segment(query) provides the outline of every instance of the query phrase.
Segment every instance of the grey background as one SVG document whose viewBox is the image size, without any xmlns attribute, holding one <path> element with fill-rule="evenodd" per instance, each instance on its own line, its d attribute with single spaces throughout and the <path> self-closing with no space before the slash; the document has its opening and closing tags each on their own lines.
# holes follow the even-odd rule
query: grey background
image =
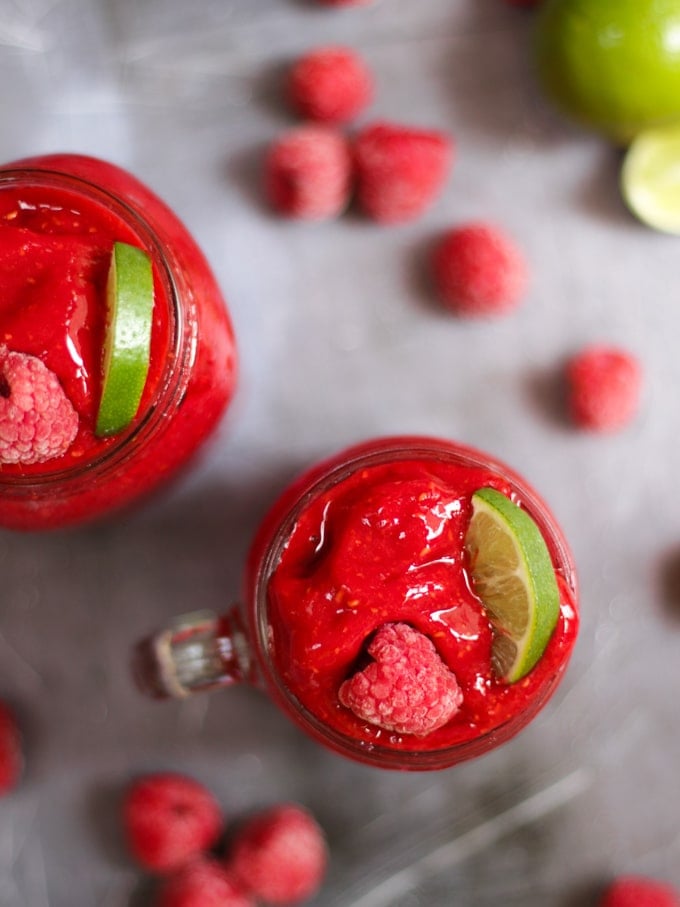
<svg viewBox="0 0 680 907">
<path fill-rule="evenodd" d="M 118 819 L 119 796 L 129 779 L 144 771 L 175 768 L 211 786 L 233 822 L 261 805 L 292 798 L 312 807 L 327 831 L 334 859 L 316 906 L 509 907 L 594 905 L 601 885 L 619 871 L 646 873 L 680 884 L 677 763 L 680 674 L 680 509 L 677 502 L 678 240 L 647 231 L 627 214 L 617 193 L 618 151 L 562 121 L 539 98 L 531 76 L 528 49 L 531 16 L 493 0 L 383 0 L 365 8 L 332 10 L 301 0 L 0 0 L 1 160 L 62 149 L 103 156 L 132 170 L 170 203 L 192 230 L 214 267 L 233 314 L 242 361 L 239 395 L 214 441 L 189 475 L 131 516 L 93 528 L 39 536 L 0 532 L 0 695 L 16 706 L 26 733 L 27 772 L 21 788 L 0 803 L 0 906 L 5 907 L 139 907 L 151 903 L 148 881 L 125 857 Z M 523 472 L 550 503 L 573 546 L 581 579 L 583 630 L 570 670 L 555 700 L 521 737 L 487 757 L 440 774 L 403 775 L 380 772 L 344 761 L 307 740 L 256 690 L 242 688 L 180 704 L 147 702 L 134 691 L 126 665 L 131 643 L 172 616 L 200 606 L 220 610 L 237 597 L 246 547 L 265 509 L 291 476 L 320 456 L 371 435 L 415 431 L 455 438 L 488 450 Z M 259 192 L 262 151 L 293 120 L 280 100 L 281 74 L 296 53 L 327 42 L 346 42 L 364 53 L 377 78 L 377 99 L 362 121 L 379 117 L 450 130 L 457 140 L 457 163 L 442 198 L 421 222 L 381 230 L 353 214 L 323 226 L 288 223 L 269 214 Z M 497 220 L 517 237 L 532 264 L 531 290 L 520 312 L 495 323 L 462 323 L 438 309 L 424 276 L 424 255 L 444 228 L 470 218 Z M 639 419 L 621 435 L 604 439 L 577 433 L 563 421 L 558 388 L 563 359 L 586 341 L 619 342 L 637 352 L 645 367 L 645 398 Z"/>
</svg>

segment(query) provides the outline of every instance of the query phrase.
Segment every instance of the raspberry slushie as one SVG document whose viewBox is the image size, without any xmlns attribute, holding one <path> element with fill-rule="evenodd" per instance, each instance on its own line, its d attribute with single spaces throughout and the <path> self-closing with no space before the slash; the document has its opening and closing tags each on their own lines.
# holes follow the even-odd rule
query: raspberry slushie
<svg viewBox="0 0 680 907">
<path fill-rule="evenodd" d="M 234 390 L 236 357 L 232 328 L 218 287 L 206 261 L 186 229 L 164 203 L 130 174 L 104 161 L 73 155 L 53 155 L 21 161 L 0 168 L 0 525 L 23 529 L 39 529 L 84 522 L 132 502 L 170 477 L 184 464 L 215 427 Z M 102 398 L 105 351 L 111 316 L 107 295 L 113 248 L 123 246 L 141 254 L 149 262 L 152 299 L 143 386 L 132 422 L 109 436 L 98 429 L 97 418 Z M 119 391 L 126 393 L 125 369 Z"/>
</svg>

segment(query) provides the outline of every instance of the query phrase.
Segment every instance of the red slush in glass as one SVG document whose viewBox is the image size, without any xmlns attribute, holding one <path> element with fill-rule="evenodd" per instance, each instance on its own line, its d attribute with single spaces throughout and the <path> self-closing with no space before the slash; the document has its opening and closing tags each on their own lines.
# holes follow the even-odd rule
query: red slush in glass
<svg viewBox="0 0 680 907">
<path fill-rule="evenodd" d="M 19 458 L 8 441 L 4 461 L 0 452 L 0 526 L 33 530 L 83 523 L 129 504 L 169 479 L 194 453 L 215 428 L 235 389 L 236 357 L 233 330 L 218 285 L 201 251 L 178 218 L 160 199 L 132 175 L 109 162 L 64 153 L 22 160 L 0 167 L 0 359 L 16 352 L 20 366 L 37 358 L 54 377 L 75 412 L 76 433 L 66 448 L 46 459 Z M 143 251 L 152 264 L 153 304 L 147 375 L 136 414 L 128 426 L 109 436 L 97 431 L 97 416 L 102 395 L 103 355 L 107 325 L 107 283 L 112 251 L 117 242 Z M 0 392 L 0 432 L 14 430 L 7 404 L 14 401 L 5 376 Z M 28 423 L 34 413 L 22 414 Z"/>
<path fill-rule="evenodd" d="M 284 491 L 263 522 L 250 551 L 244 588 L 245 617 L 238 608 L 218 619 L 190 617 L 141 645 L 137 666 L 142 686 L 155 695 L 182 695 L 246 680 L 261 685 L 295 722 L 318 741 L 355 760 L 380 767 L 407 770 L 441 769 L 485 753 L 515 736 L 547 702 L 564 675 L 578 632 L 577 585 L 572 557 L 560 529 L 544 503 L 523 479 L 498 460 L 456 443 L 430 438 L 405 437 L 376 440 L 354 447 L 311 469 Z M 498 674 L 498 644 L 506 635 L 480 596 L 470 544 L 475 497 L 480 493 L 502 500 L 503 510 L 530 523 L 528 559 L 539 559 L 554 592 L 554 620 L 532 664 L 516 679 Z"/>
</svg>

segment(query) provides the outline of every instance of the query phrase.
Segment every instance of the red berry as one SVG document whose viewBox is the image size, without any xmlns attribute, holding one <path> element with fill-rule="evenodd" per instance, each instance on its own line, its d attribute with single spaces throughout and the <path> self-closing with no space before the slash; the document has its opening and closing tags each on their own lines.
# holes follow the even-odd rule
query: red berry
<svg viewBox="0 0 680 907">
<path fill-rule="evenodd" d="M 442 301 L 461 316 L 482 317 L 501 315 L 511 312 L 517 307 L 526 288 L 528 271 L 523 255 L 513 241 L 497 227 L 482 223 L 474 223 L 453 229 L 446 233 L 435 250 L 432 263 L 434 280 Z"/>
<path fill-rule="evenodd" d="M 622 876 L 610 885 L 601 900 L 600 907 L 680 907 L 680 898 L 677 893 L 670 885 L 644 877 L 628 876 Z"/>
<path fill-rule="evenodd" d="M 450 169 L 453 156 L 453 141 L 442 132 L 421 130 L 387 123 L 379 123 L 363 129 L 356 138 L 354 148 L 357 179 L 357 198 L 361 207 L 368 216 L 383 224 L 391 224 L 415 219 L 423 213 L 441 191 Z"/>
<path fill-rule="evenodd" d="M 16 786 L 19 780 L 23 765 L 20 733 L 14 715 L 4 703 L 0 702 L 0 796 L 6 794 Z"/>
<path fill-rule="evenodd" d="M 310 52 L 299 59 L 292 68 L 289 79 L 289 94 L 293 104 L 300 114 L 311 120 L 330 123 L 343 123 L 352 119 L 370 102 L 373 92 L 373 80 L 370 71 L 360 56 L 351 49 L 337 46 L 320 48 Z"/>
<path fill-rule="evenodd" d="M 157 903 L 159 907 L 254 907 L 254 901 L 243 889 L 232 875 L 221 865 L 212 859 L 200 857 L 180 869 L 165 880 L 159 892 Z"/>
<path fill-rule="evenodd" d="M 145 777 L 133 783 L 127 793 L 124 804 L 124 821 L 131 852 L 141 865 L 152 871 L 165 872 L 179 868 L 191 858 L 214 844 L 222 829 L 222 821 L 218 804 L 209 791 L 196 781 L 178 774 L 162 773 Z"/>
<path fill-rule="evenodd" d="M 281 136 L 271 147 L 266 162 L 266 193 L 273 207 L 281 213 L 294 218 L 320 220 L 337 216 L 345 209 L 349 200 L 351 176 L 351 157 L 347 143 L 344 137 L 331 129 L 319 126 L 302 126 Z"/>
<path fill-rule="evenodd" d="M 63 390 L 55 374 L 50 370 L 35 356 L 11 351 L 4 345 L 0 345 L 0 463 L 29 465 L 40 463 L 65 454 L 78 431 L 78 415 Z"/>
<path fill-rule="evenodd" d="M 463 698 L 455 676 L 444 664 L 430 639 L 408 625 L 396 623 L 385 625 L 379 629 L 368 648 L 368 653 L 374 660 L 363 670 L 357 673 L 341 686 L 339 696 L 340 702 L 363 720 L 390 731 L 424 736 L 444 725 L 457 713 Z"/>
<path fill-rule="evenodd" d="M 333 6 L 356 6 L 367 5 L 373 1 L 371 0 L 318 0 L 322 5 Z"/>
<path fill-rule="evenodd" d="M 327 864 L 327 850 L 322 830 L 309 812 L 294 804 L 285 804 L 268 810 L 254 817 L 241 830 L 234 842 L 229 867 L 248 891 L 258 898 L 275 905 L 295 904 L 313 895 L 321 885 Z"/>
<path fill-rule="evenodd" d="M 603 346 L 591 346 L 581 351 L 570 360 L 567 366 L 568 405 L 572 421 L 580 427 L 601 432 L 612 432 L 624 427 L 637 412 L 642 382 L 642 373 L 638 360 L 627 351 L 613 347 Z"/>
</svg>

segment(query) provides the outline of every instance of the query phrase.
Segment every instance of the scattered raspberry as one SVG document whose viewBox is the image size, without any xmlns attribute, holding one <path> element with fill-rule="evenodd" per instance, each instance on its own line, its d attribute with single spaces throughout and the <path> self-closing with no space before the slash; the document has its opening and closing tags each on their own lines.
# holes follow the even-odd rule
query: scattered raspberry
<svg viewBox="0 0 680 907">
<path fill-rule="evenodd" d="M 211 859 L 199 857 L 166 879 L 160 890 L 157 901 L 158 907 L 254 907 L 254 901 L 242 888 L 233 876 L 221 865 Z"/>
<path fill-rule="evenodd" d="M 6 705 L 0 702 L 0 796 L 7 793 L 17 785 L 23 765 L 20 734 L 14 715 Z"/>
<path fill-rule="evenodd" d="M 4 345 L 0 345 L 0 463 L 29 465 L 41 463 L 64 454 L 71 444 L 78 430 L 78 416 L 55 375 L 35 356 L 11 351 Z"/>
<path fill-rule="evenodd" d="M 357 6 L 366 5 L 370 4 L 373 0 L 318 0 L 322 5 L 333 6 Z"/>
<path fill-rule="evenodd" d="M 338 216 L 345 208 L 349 200 L 351 176 L 351 157 L 345 137 L 330 129 L 319 126 L 304 126 L 288 132 L 278 139 L 270 149 L 266 164 L 266 193 L 273 207 L 282 213 L 294 218 L 320 220 Z"/>
<path fill-rule="evenodd" d="M 572 421 L 580 427 L 602 432 L 612 432 L 622 428 L 632 419 L 638 408 L 642 379 L 641 369 L 637 359 L 625 350 L 604 346 L 592 346 L 583 350 L 572 358 L 567 366 L 568 405 Z"/>
<path fill-rule="evenodd" d="M 429 638 L 406 624 L 397 623 L 381 626 L 368 647 L 368 653 L 375 661 L 343 683 L 339 692 L 339 701 L 363 720 L 390 731 L 424 736 L 446 724 L 457 712 L 463 700 L 455 675 L 445 666 Z"/>
<path fill-rule="evenodd" d="M 331 123 L 344 123 L 352 119 L 370 102 L 373 92 L 373 80 L 370 71 L 359 55 L 351 49 L 337 46 L 320 48 L 301 57 L 292 68 L 289 79 L 289 94 L 294 107 L 306 118 L 317 121 Z"/>
<path fill-rule="evenodd" d="M 357 135 L 354 148 L 357 177 L 357 196 L 359 204 L 368 216 L 383 224 L 393 224 L 414 219 L 421 215 L 441 190 L 449 172 L 453 156 L 453 141 L 442 132 L 426 131 L 385 123 L 379 123 L 366 128 Z"/>
<path fill-rule="evenodd" d="M 219 807 L 212 795 L 198 782 L 177 774 L 165 773 L 145 777 L 132 784 L 126 795 L 124 806 L 124 820 L 130 849 L 139 863 L 151 871 L 164 872 L 179 868 L 195 855 L 213 845 L 221 830 L 222 825 Z"/>
<path fill-rule="evenodd" d="M 669 885 L 645 877 L 623 876 L 613 882 L 607 890 L 601 900 L 600 907 L 680 907 L 680 898 L 675 890 Z"/>
<path fill-rule="evenodd" d="M 507 314 L 517 307 L 526 288 L 528 271 L 523 255 L 512 240 L 497 227 L 482 223 L 473 223 L 448 231 L 435 249 L 432 264 L 434 280 L 442 301 L 460 315 L 472 317 L 483 317 Z"/>
<path fill-rule="evenodd" d="M 311 814 L 301 807 L 293 804 L 284 804 L 257 815 L 245 825 L 235 839 L 229 868 L 241 882 L 254 896 L 275 905 L 295 904 L 312 896 L 320 887 L 327 865 L 327 851 L 323 833 Z"/>
</svg>

